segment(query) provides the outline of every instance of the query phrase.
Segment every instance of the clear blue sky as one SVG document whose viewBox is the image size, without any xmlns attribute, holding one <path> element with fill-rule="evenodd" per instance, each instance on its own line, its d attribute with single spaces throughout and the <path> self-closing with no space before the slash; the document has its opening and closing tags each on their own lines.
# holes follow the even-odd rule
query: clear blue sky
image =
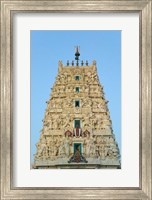
<svg viewBox="0 0 152 200">
<path fill-rule="evenodd" d="M 120 149 L 121 149 L 121 31 L 31 31 L 31 162 L 33 162 L 36 149 L 35 144 L 39 141 L 40 135 L 40 131 L 43 126 L 42 120 L 43 120 L 46 107 L 46 101 L 49 100 L 51 89 L 55 81 L 58 69 L 58 61 L 61 60 L 65 66 L 68 59 L 70 62 L 75 59 L 74 52 L 74 47 L 79 44 L 80 48 L 80 60 L 88 61 L 90 65 L 94 59 L 97 63 L 97 69 L 100 81 L 100 82 L 104 88 L 105 98 L 109 101 L 108 105 L 112 122 L 112 127 L 117 141 Z"/>
</svg>

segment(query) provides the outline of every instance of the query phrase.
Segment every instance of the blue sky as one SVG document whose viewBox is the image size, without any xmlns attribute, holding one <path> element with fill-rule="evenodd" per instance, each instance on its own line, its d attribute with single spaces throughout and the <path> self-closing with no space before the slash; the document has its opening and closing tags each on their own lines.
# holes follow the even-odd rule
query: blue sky
<svg viewBox="0 0 152 200">
<path fill-rule="evenodd" d="M 48 101 L 50 96 L 51 90 L 55 81 L 55 77 L 57 76 L 58 66 L 58 61 L 61 60 L 65 66 L 68 59 L 71 62 L 75 58 L 74 53 L 74 47 L 79 44 L 80 48 L 80 60 L 88 61 L 90 65 L 94 59 L 97 63 L 97 70 L 99 77 L 101 83 L 104 89 L 105 94 L 105 98 L 109 101 L 108 105 L 112 122 L 112 127 L 117 141 L 120 149 L 121 149 L 121 31 L 31 31 L 31 99 L 31 162 L 33 162 L 36 149 L 35 144 L 39 141 L 40 135 L 40 131 L 43 126 L 42 120 L 43 120 L 46 107 L 46 101 Z"/>
</svg>

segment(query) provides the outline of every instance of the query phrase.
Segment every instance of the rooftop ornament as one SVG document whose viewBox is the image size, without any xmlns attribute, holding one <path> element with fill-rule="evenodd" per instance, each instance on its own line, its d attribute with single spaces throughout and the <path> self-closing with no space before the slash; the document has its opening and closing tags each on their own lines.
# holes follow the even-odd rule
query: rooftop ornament
<svg viewBox="0 0 152 200">
<path fill-rule="evenodd" d="M 75 54 L 76 66 L 79 66 L 79 62 L 77 61 L 79 61 L 80 51 L 80 47 L 77 46 L 75 49 Z"/>
<path fill-rule="evenodd" d="M 69 59 L 67 62 L 67 66 L 69 66 Z"/>
<path fill-rule="evenodd" d="M 72 66 L 74 66 L 74 61 L 72 61 Z"/>
</svg>

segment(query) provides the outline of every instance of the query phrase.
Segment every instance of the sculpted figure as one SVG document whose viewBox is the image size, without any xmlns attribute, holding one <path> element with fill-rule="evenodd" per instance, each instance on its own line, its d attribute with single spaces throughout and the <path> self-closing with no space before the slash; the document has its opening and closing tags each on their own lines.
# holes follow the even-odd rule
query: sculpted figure
<svg viewBox="0 0 152 200">
<path fill-rule="evenodd" d="M 62 88 L 62 92 L 65 92 L 65 86 L 64 85 L 60 88 Z"/>
<path fill-rule="evenodd" d="M 60 157 L 64 157 L 65 156 L 65 152 L 64 141 L 62 141 L 60 146 L 59 149 L 59 155 Z"/>
<path fill-rule="evenodd" d="M 60 84 L 61 80 L 60 81 L 60 76 L 59 74 L 56 78 L 56 84 Z M 55 93 L 55 87 L 52 92 Z"/>
<path fill-rule="evenodd" d="M 59 114 L 59 116 L 58 116 L 57 114 L 56 119 L 56 125 L 57 127 L 55 128 L 60 129 L 61 128 L 62 120 Z"/>
<path fill-rule="evenodd" d="M 98 103 L 95 101 L 93 101 L 93 107 L 94 109 L 98 108 Z"/>
<path fill-rule="evenodd" d="M 105 145 L 105 157 L 107 157 L 109 149 L 109 145 L 107 145 L 109 144 Z"/>
<path fill-rule="evenodd" d="M 103 144 L 99 146 L 99 150 L 100 158 L 104 160 L 105 158 L 105 148 L 104 144 Z"/>
<path fill-rule="evenodd" d="M 61 59 L 60 61 L 59 59 L 58 66 L 58 73 L 60 74 L 62 72 L 63 66 Z"/>
<path fill-rule="evenodd" d="M 57 148 L 58 150 L 61 142 L 60 137 L 60 136 L 58 136 L 57 135 L 55 144 Z M 58 155 L 58 151 L 57 149 L 57 153 Z"/>
<path fill-rule="evenodd" d="M 38 159 L 42 156 L 42 151 L 43 151 L 41 147 L 41 144 L 39 143 L 36 144 L 37 150 L 37 152 L 35 158 Z"/>
<path fill-rule="evenodd" d="M 94 59 L 92 64 L 95 66 L 96 66 L 96 61 Z"/>
<path fill-rule="evenodd" d="M 58 65 L 59 67 L 63 67 L 62 61 L 60 60 L 59 59 Z"/>
<path fill-rule="evenodd" d="M 87 153 L 86 152 L 86 140 L 84 140 L 83 145 L 83 153 L 85 157 Z"/>
<path fill-rule="evenodd" d="M 86 148 L 86 157 L 90 157 L 90 145 L 91 144 L 87 143 Z"/>
<path fill-rule="evenodd" d="M 90 139 L 90 157 L 95 157 L 96 153 L 95 145 L 94 142 L 94 138 L 92 136 Z"/>
<path fill-rule="evenodd" d="M 50 116 L 49 124 L 49 128 L 52 129 L 53 129 L 53 122 L 54 124 L 53 118 L 54 117 Z"/>
<path fill-rule="evenodd" d="M 63 74 L 61 74 L 60 77 L 60 82 L 62 83 L 66 83 L 66 79 L 67 77 Z"/>
<path fill-rule="evenodd" d="M 89 85 L 84 85 L 84 92 L 88 93 L 89 91 Z"/>
<path fill-rule="evenodd" d="M 95 71 L 94 73 L 90 75 L 90 82 L 94 82 L 94 77 L 96 76 Z"/>
<path fill-rule="evenodd" d="M 65 107 L 72 107 L 73 105 L 73 100 L 69 99 L 67 99 L 66 102 Z"/>
<path fill-rule="evenodd" d="M 86 147 L 86 157 L 90 157 L 90 148 L 91 146 L 90 141 L 90 137 L 88 136 L 85 141 Z"/>
<path fill-rule="evenodd" d="M 69 112 L 64 119 L 63 127 L 71 126 L 70 125 L 70 123 L 72 119 L 72 116 L 70 116 Z"/>
<path fill-rule="evenodd" d="M 113 145 L 114 141 L 113 137 L 109 137 L 109 143 L 112 143 Z"/>
<path fill-rule="evenodd" d="M 93 82 L 96 83 L 100 82 L 99 81 L 97 73 L 93 78 Z"/>
<path fill-rule="evenodd" d="M 66 156 L 69 156 L 70 152 L 70 149 L 68 137 L 66 137 L 64 143 L 65 150 Z"/>
<path fill-rule="evenodd" d="M 56 125 L 58 125 L 55 117 L 53 120 L 53 128 L 56 129 L 59 127 Z"/>
<path fill-rule="evenodd" d="M 113 152 L 110 148 L 107 153 L 107 157 L 111 159 L 115 158 L 114 157 Z"/>
<path fill-rule="evenodd" d="M 58 150 L 57 146 L 58 145 L 54 144 L 53 155 L 53 156 L 57 156 Z"/>
<path fill-rule="evenodd" d="M 82 102 L 82 107 L 91 107 L 92 105 L 92 100 L 88 98 L 87 99 L 83 99 Z"/>
<path fill-rule="evenodd" d="M 90 115 L 88 114 L 86 115 L 84 115 L 86 116 L 82 118 L 84 128 L 87 128 L 91 126 L 90 119 Z"/>
<path fill-rule="evenodd" d="M 68 82 L 71 82 L 72 78 L 71 75 L 68 75 Z"/>
<path fill-rule="evenodd" d="M 48 147 L 46 139 L 45 142 L 41 144 L 42 152 L 43 158 L 48 158 Z"/>
<path fill-rule="evenodd" d="M 48 147 L 49 151 L 49 157 L 51 157 L 51 159 L 54 153 L 53 147 L 53 143 L 52 139 L 49 143 L 49 149 Z"/>
<path fill-rule="evenodd" d="M 94 115 L 92 115 L 91 119 L 92 127 L 96 128 L 98 124 L 98 120 L 96 116 Z"/>
<path fill-rule="evenodd" d="M 54 100 L 51 100 L 50 105 L 51 108 L 55 108 L 55 104 Z"/>
<path fill-rule="evenodd" d="M 69 88 L 68 92 L 73 92 L 73 86 L 69 86 Z"/>
<path fill-rule="evenodd" d="M 45 127 L 49 127 L 49 124 L 51 124 L 47 121 L 45 121 L 44 124 Z"/>
<path fill-rule="evenodd" d="M 98 145 L 101 141 L 101 137 L 100 136 L 96 136 L 96 142 Z"/>
<path fill-rule="evenodd" d="M 73 141 L 71 136 L 69 139 L 70 153 L 69 151 L 70 156 L 73 152 Z"/>
<path fill-rule="evenodd" d="M 62 104 L 63 104 L 62 100 L 59 100 L 58 105 L 59 110 L 61 107 L 62 109 Z"/>
<path fill-rule="evenodd" d="M 105 154 L 108 158 L 113 159 L 117 159 L 119 156 L 119 151 L 115 143 L 110 143 L 110 147 L 108 144 L 108 147 L 106 149 L 106 153 Z"/>
</svg>

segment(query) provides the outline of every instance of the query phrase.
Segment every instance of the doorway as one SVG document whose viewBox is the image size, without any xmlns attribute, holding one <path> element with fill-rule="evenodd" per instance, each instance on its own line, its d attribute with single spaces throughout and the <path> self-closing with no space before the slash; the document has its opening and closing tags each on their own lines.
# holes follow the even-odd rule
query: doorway
<svg viewBox="0 0 152 200">
<path fill-rule="evenodd" d="M 74 155 L 77 149 L 78 150 L 79 149 L 81 155 L 82 153 L 82 144 L 80 143 L 74 143 Z"/>
</svg>

